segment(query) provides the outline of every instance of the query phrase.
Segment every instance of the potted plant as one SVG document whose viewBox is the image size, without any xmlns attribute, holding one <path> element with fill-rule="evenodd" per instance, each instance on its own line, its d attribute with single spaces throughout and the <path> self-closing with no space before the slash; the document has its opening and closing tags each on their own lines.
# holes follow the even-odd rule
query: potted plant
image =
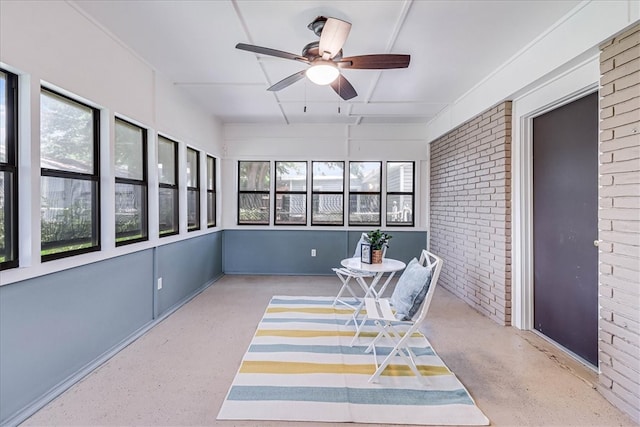
<svg viewBox="0 0 640 427">
<path fill-rule="evenodd" d="M 381 231 L 380 229 L 376 229 L 367 233 L 367 237 L 371 246 L 372 254 L 372 263 L 381 263 L 382 259 L 383 247 L 386 245 L 388 248 L 388 241 L 393 237 L 386 233 Z"/>
</svg>

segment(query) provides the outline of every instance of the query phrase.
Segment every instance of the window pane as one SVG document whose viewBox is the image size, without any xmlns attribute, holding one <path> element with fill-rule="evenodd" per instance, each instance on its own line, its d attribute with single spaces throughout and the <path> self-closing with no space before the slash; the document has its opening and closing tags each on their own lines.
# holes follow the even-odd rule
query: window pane
<svg viewBox="0 0 640 427">
<path fill-rule="evenodd" d="M 97 185 L 94 181 L 43 176 L 41 180 L 41 229 L 42 255 L 64 252 L 91 247 L 97 245 L 97 235 L 94 230 L 93 224 L 97 224 L 97 214 L 93 208 L 96 204 Z"/>
<path fill-rule="evenodd" d="M 12 230 L 12 224 L 13 220 L 12 213 L 12 204 L 14 199 L 13 194 L 13 173 L 0 171 L 0 263 L 3 262 L 15 259 L 17 254 L 12 253 L 13 251 L 12 241 L 16 237 L 11 235 L 16 230 Z"/>
<path fill-rule="evenodd" d="M 387 223 L 396 225 L 402 224 L 413 225 L 413 195 L 387 195 Z"/>
<path fill-rule="evenodd" d="M 94 173 L 94 160 L 93 145 L 94 141 L 93 110 L 88 107 L 43 90 L 41 96 L 41 167 L 51 169 L 90 174 Z"/>
<path fill-rule="evenodd" d="M 160 136 L 158 139 L 158 167 L 159 183 L 165 184 L 176 185 L 175 174 L 175 166 L 176 160 L 175 156 L 176 150 L 175 152 L 176 143 Z"/>
<path fill-rule="evenodd" d="M 0 163 L 7 163 L 8 144 L 7 123 L 7 112 L 9 108 L 7 98 L 7 76 L 5 72 L 0 71 Z"/>
<path fill-rule="evenodd" d="M 344 162 L 313 162 L 313 191 L 334 192 L 343 192 L 344 168 Z"/>
<path fill-rule="evenodd" d="M 350 204 L 349 215 L 349 221 L 350 225 L 380 225 L 380 195 L 351 194 L 349 200 Z"/>
<path fill-rule="evenodd" d="M 215 225 L 215 193 L 208 192 L 207 195 L 207 224 L 210 225 Z"/>
<path fill-rule="evenodd" d="M 412 162 L 387 162 L 387 192 L 413 192 L 413 177 L 414 175 Z"/>
<path fill-rule="evenodd" d="M 177 205 L 177 201 L 178 193 L 177 189 L 171 188 L 165 188 L 161 187 L 159 190 L 159 225 L 160 235 L 174 233 L 178 232 Z"/>
<path fill-rule="evenodd" d="M 239 187 L 240 191 L 269 191 L 270 187 L 270 162 L 266 161 L 258 161 L 254 162 L 248 161 L 239 161 Z"/>
<path fill-rule="evenodd" d="M 276 162 L 276 191 L 307 191 L 307 162 Z"/>
<path fill-rule="evenodd" d="M 146 214 L 146 204 L 144 195 L 146 191 L 146 187 L 132 184 L 115 183 L 115 202 L 116 242 L 121 242 L 129 240 L 140 239 L 146 238 L 146 227 L 144 222 Z"/>
<path fill-rule="evenodd" d="M 187 212 L 188 229 L 192 230 L 195 229 L 199 229 L 200 225 L 199 192 L 198 190 L 187 190 L 187 204 L 188 214 Z"/>
<path fill-rule="evenodd" d="M 239 223 L 246 224 L 269 224 L 269 194 L 263 194 L 241 193 L 239 196 Z"/>
<path fill-rule="evenodd" d="M 307 199 L 306 194 L 278 194 L 276 197 L 276 216 L 275 223 L 281 225 L 291 224 L 300 225 L 305 225 L 307 221 L 306 214 L 306 205 Z"/>
<path fill-rule="evenodd" d="M 313 205 L 312 222 L 316 225 L 343 225 L 343 194 L 313 194 Z"/>
<path fill-rule="evenodd" d="M 380 192 L 381 178 L 381 162 L 350 162 L 350 191 L 359 192 Z"/>
<path fill-rule="evenodd" d="M 188 148 L 187 151 L 187 168 L 186 172 L 187 176 L 187 187 L 199 187 L 198 151 Z"/>
<path fill-rule="evenodd" d="M 215 183 L 215 159 L 212 157 L 207 156 L 207 190 L 215 190 L 214 181 Z"/>
<path fill-rule="evenodd" d="M 144 180 L 144 161 L 143 157 L 144 137 L 144 131 L 140 128 L 123 121 L 115 119 L 115 173 L 117 177 L 140 180 Z"/>
</svg>

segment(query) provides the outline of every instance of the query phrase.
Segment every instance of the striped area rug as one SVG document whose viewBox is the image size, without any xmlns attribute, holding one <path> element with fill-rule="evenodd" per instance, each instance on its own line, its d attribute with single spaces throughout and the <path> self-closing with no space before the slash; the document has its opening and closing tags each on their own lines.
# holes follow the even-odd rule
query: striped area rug
<svg viewBox="0 0 640 427">
<path fill-rule="evenodd" d="M 418 358 L 418 367 L 426 378 L 418 379 L 400 359 L 398 364 L 392 363 L 384 372 L 377 384 L 367 382 L 375 370 L 373 355 L 364 352 L 368 342 L 375 336 L 375 325 L 366 325 L 359 341 L 353 348 L 349 345 L 354 334 L 353 324 L 344 326 L 352 311 L 345 307 L 332 307 L 333 297 L 306 297 L 274 296 L 271 301 L 244 357 L 238 372 L 217 417 L 221 420 L 275 420 L 430 425 L 488 425 L 489 421 L 476 405 L 466 389 L 435 353 L 423 334 L 416 334 L 412 346 Z M 390 348 L 382 347 L 378 355 L 390 352 Z"/>
</svg>

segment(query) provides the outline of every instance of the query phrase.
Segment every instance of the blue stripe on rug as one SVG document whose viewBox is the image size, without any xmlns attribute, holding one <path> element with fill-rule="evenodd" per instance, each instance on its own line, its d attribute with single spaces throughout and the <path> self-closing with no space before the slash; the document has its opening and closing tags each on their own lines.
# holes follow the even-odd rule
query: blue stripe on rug
<svg viewBox="0 0 640 427">
<path fill-rule="evenodd" d="M 441 390 L 382 389 L 339 388 L 335 387 L 289 387 L 267 386 L 232 386 L 227 399 L 239 401 L 298 401 L 321 402 L 367 404 L 390 405 L 415 405 L 426 406 L 459 404 L 470 405 L 474 404 L 464 389 L 453 390 L 449 391 Z"/>
<path fill-rule="evenodd" d="M 310 345 L 277 344 L 251 344 L 247 352 L 257 353 L 296 352 L 331 354 L 338 354 L 361 355 L 365 354 L 366 346 L 355 346 L 351 347 L 347 346 Z M 412 347 L 412 351 L 418 356 L 431 356 L 436 355 L 430 347 L 417 348 Z M 392 348 L 390 347 L 377 347 L 375 352 L 379 355 L 385 356 L 389 354 Z"/>
</svg>

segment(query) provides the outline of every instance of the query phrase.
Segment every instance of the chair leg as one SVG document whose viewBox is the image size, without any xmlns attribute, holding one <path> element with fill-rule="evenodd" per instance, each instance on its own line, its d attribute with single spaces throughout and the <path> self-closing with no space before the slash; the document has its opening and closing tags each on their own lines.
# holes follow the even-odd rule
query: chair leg
<svg viewBox="0 0 640 427">
<path fill-rule="evenodd" d="M 422 375 L 417 367 L 415 360 L 416 356 L 407 344 L 406 345 L 414 331 L 411 327 L 405 334 L 405 335 L 398 339 L 393 339 L 391 334 L 388 333 L 385 328 L 384 335 L 388 337 L 395 345 L 389 354 L 388 354 L 380 365 L 377 364 L 377 357 L 376 360 L 376 370 L 369 380 L 369 382 L 376 383 L 380 376 L 395 356 L 398 356 L 404 360 L 416 377 L 422 379 Z M 388 324 L 384 326 L 391 326 L 391 328 L 394 332 L 395 336 L 400 337 L 397 330 L 392 325 Z M 375 344 L 373 347 L 374 357 L 376 357 Z M 382 330 L 379 335 L 379 336 L 383 334 Z"/>
</svg>

